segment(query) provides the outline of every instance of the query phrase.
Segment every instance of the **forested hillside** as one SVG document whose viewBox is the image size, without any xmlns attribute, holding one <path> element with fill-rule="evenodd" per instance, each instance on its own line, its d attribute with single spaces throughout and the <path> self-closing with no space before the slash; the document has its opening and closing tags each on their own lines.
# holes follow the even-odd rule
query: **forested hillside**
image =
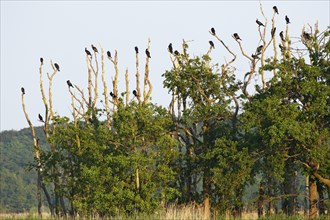
<svg viewBox="0 0 330 220">
<path fill-rule="evenodd" d="M 34 158 L 32 150 L 33 144 L 31 137 L 31 132 L 29 128 L 26 128 L 19 131 L 4 131 L 0 133 L 0 176 L 1 177 L 0 182 L 1 212 L 20 212 L 29 211 L 32 207 L 36 208 L 37 201 L 36 194 L 37 183 L 35 170 L 29 171 L 29 164 L 33 162 Z M 45 143 L 43 132 L 41 126 L 35 129 L 37 134 L 40 137 L 41 141 Z"/>
</svg>

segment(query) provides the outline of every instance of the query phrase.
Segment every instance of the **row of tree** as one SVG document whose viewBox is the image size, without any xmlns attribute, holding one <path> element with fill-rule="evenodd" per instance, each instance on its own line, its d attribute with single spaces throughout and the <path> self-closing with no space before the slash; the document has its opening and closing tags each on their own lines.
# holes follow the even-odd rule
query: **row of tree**
<svg viewBox="0 0 330 220">
<path fill-rule="evenodd" d="M 22 97 L 23 110 L 31 129 L 34 142 L 33 148 L 38 176 L 38 190 L 39 212 L 41 207 L 41 190 L 45 195 L 52 215 L 111 216 L 121 213 L 151 212 L 170 203 L 187 203 L 194 202 L 203 204 L 205 215 L 228 213 L 238 216 L 248 207 L 242 200 L 246 186 L 250 184 L 258 184 L 258 195 L 252 208 L 258 209 L 259 215 L 268 214 L 281 210 L 289 215 L 297 213 L 297 197 L 303 197 L 309 205 L 308 211 L 311 218 L 329 209 L 330 179 L 330 86 L 330 52 L 329 29 L 321 33 L 316 25 L 314 30 L 303 30 L 300 40 L 302 46 L 298 49 L 292 49 L 287 23 L 285 36 L 281 37 L 280 50 L 276 42 L 275 11 L 272 18 L 270 39 L 267 34 L 268 21 L 265 17 L 264 26 L 258 26 L 261 45 L 251 58 L 245 51 L 240 39 L 234 36 L 242 54 L 251 65 L 242 82 L 236 78 L 234 64 L 238 55 L 231 50 L 213 30 L 209 33 L 223 45 L 232 57 L 230 61 L 221 65 L 211 63 L 212 45 L 206 54 L 200 57 L 190 56 L 187 42 L 182 42 L 182 51 L 169 54 L 174 67 L 164 73 L 164 87 L 173 95 L 168 109 L 150 102 L 152 87 L 149 77 L 149 56 L 146 57 L 143 78 L 143 90 L 140 89 L 140 73 L 139 54 L 136 52 L 136 87 L 133 102 L 130 98 L 128 69 L 125 74 L 126 91 L 120 95 L 117 88 L 119 76 L 117 50 L 113 57 L 107 56 L 114 66 L 115 73 L 111 93 L 107 86 L 104 51 L 86 54 L 88 73 L 88 95 L 76 84 L 67 86 L 72 100 L 72 120 L 65 116 L 56 115 L 53 110 L 52 93 L 52 81 L 58 71 L 51 62 L 53 73 L 48 75 L 49 93 L 45 94 L 43 79 L 43 63 L 40 64 L 40 89 L 45 107 L 44 121 L 44 132 L 48 142 L 47 146 L 41 146 L 25 109 L 23 92 Z M 306 176 L 307 192 L 302 194 L 296 186 L 297 175 Z M 262 80 L 254 89 L 249 87 L 253 78 L 260 75 Z M 272 74 L 270 81 L 266 82 L 264 74 Z M 273 54 L 268 59 L 265 54 L 272 50 Z M 103 107 L 96 106 L 101 99 Z M 100 73 L 102 85 L 98 85 Z"/>
</svg>

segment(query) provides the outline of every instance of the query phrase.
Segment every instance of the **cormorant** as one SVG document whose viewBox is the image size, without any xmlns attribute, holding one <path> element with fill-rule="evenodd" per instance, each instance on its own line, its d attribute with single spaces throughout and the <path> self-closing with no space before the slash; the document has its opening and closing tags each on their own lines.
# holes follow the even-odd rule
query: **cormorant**
<svg viewBox="0 0 330 220">
<path fill-rule="evenodd" d="M 174 54 L 177 56 L 181 54 L 176 50 L 175 49 Z"/>
<path fill-rule="evenodd" d="M 260 26 L 264 26 L 264 24 L 257 19 L 256 18 L 256 23 Z"/>
<path fill-rule="evenodd" d="M 70 90 L 70 87 L 74 88 L 71 82 L 69 81 L 71 80 L 67 80 L 67 84 Z"/>
<path fill-rule="evenodd" d="M 137 55 L 139 53 L 138 48 L 139 47 L 135 46 L 135 51 Z"/>
<path fill-rule="evenodd" d="M 25 91 L 24 87 L 21 87 L 21 91 L 23 95 L 25 95 Z"/>
<path fill-rule="evenodd" d="M 214 49 L 215 49 L 214 43 L 211 41 L 209 41 L 210 46 Z"/>
<path fill-rule="evenodd" d="M 281 31 L 279 35 L 282 41 L 285 41 L 284 34 L 283 36 L 283 31 Z"/>
<path fill-rule="evenodd" d="M 289 24 L 290 23 L 290 19 L 286 16 L 285 17 L 286 24 Z"/>
<path fill-rule="evenodd" d="M 137 95 L 137 91 L 136 90 L 132 90 L 134 91 L 132 92 L 135 97 L 139 96 Z"/>
<path fill-rule="evenodd" d="M 172 44 L 171 42 L 168 46 L 168 51 L 172 54 L 173 53 L 173 49 Z"/>
<path fill-rule="evenodd" d="M 271 32 L 271 36 L 274 37 L 276 31 L 276 27 L 275 27 L 273 28 L 272 28 Z"/>
<path fill-rule="evenodd" d="M 59 65 L 56 63 L 54 63 L 54 65 L 57 71 L 60 71 Z"/>
<path fill-rule="evenodd" d="M 273 6 L 273 9 L 275 13 L 280 14 L 278 12 L 278 8 L 275 6 Z"/>
<path fill-rule="evenodd" d="M 260 54 L 263 48 L 263 45 L 262 45 L 258 47 L 257 48 L 256 53 L 259 54 Z"/>
<path fill-rule="evenodd" d="M 43 65 L 43 58 L 41 56 L 40 61 L 41 65 Z"/>
<path fill-rule="evenodd" d="M 212 26 L 211 31 L 212 35 L 213 35 L 217 34 L 215 32 L 215 30 Z"/>
<path fill-rule="evenodd" d="M 41 122 L 44 122 L 43 118 L 40 114 L 39 112 L 38 117 Z"/>
<path fill-rule="evenodd" d="M 91 46 L 94 52 L 97 53 L 98 53 L 98 49 L 92 44 Z"/>
<path fill-rule="evenodd" d="M 150 53 L 148 49 L 146 49 L 145 52 L 148 58 L 151 58 Z"/>
<path fill-rule="evenodd" d="M 280 44 L 279 43 L 279 47 L 282 52 L 284 49 L 284 47 Z"/>
<path fill-rule="evenodd" d="M 303 32 L 303 36 L 306 40 L 310 40 L 311 38 L 310 34 L 306 32 Z"/>
<path fill-rule="evenodd" d="M 259 59 L 258 55 L 254 54 L 253 54 L 250 56 L 254 59 Z"/>
<path fill-rule="evenodd" d="M 111 52 L 109 51 L 107 51 L 107 55 L 109 58 L 113 58 L 111 56 Z"/>
<path fill-rule="evenodd" d="M 110 96 L 113 98 L 115 98 L 115 96 L 113 92 L 110 92 Z"/>
<path fill-rule="evenodd" d="M 85 51 L 88 56 L 92 56 L 89 50 L 85 47 Z"/>
<path fill-rule="evenodd" d="M 234 33 L 233 35 L 236 40 L 242 40 L 237 33 Z"/>
</svg>

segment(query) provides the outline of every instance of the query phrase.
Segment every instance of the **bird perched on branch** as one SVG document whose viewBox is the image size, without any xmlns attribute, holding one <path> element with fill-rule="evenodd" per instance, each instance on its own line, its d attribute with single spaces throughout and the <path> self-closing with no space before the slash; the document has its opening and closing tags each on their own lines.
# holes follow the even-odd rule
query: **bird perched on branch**
<svg viewBox="0 0 330 220">
<path fill-rule="evenodd" d="M 279 35 L 282 41 L 285 41 L 284 35 L 282 30 Z"/>
<path fill-rule="evenodd" d="M 109 58 L 113 58 L 111 56 L 111 52 L 109 51 L 107 51 L 107 55 Z"/>
<path fill-rule="evenodd" d="M 94 52 L 97 53 L 98 53 L 98 49 L 92 44 L 91 46 Z"/>
<path fill-rule="evenodd" d="M 86 55 L 92 57 L 92 56 L 89 50 L 85 47 L 85 49 Z"/>
<path fill-rule="evenodd" d="M 41 56 L 40 61 L 41 65 L 43 65 L 43 58 Z"/>
<path fill-rule="evenodd" d="M 175 49 L 174 54 L 177 56 L 181 54 L 176 50 Z"/>
<path fill-rule="evenodd" d="M 43 118 L 40 114 L 40 112 L 38 115 L 39 121 L 44 122 Z"/>
<path fill-rule="evenodd" d="M 280 44 L 279 43 L 279 47 L 281 51 L 284 51 L 284 47 Z"/>
<path fill-rule="evenodd" d="M 271 32 L 271 36 L 274 37 L 276 31 L 276 27 L 275 27 L 273 28 L 272 28 Z"/>
<path fill-rule="evenodd" d="M 148 49 L 146 49 L 145 52 L 148 58 L 151 58 L 150 53 Z"/>
<path fill-rule="evenodd" d="M 70 90 L 70 87 L 74 88 L 71 82 L 69 81 L 71 80 L 67 80 L 67 84 Z"/>
<path fill-rule="evenodd" d="M 260 26 L 258 27 L 263 26 L 265 25 L 257 19 L 256 18 L 256 23 Z"/>
<path fill-rule="evenodd" d="M 209 41 L 209 43 L 211 47 L 211 48 L 215 49 L 215 47 L 213 41 Z"/>
<path fill-rule="evenodd" d="M 60 71 L 59 65 L 56 63 L 54 63 L 54 65 L 57 71 Z"/>
<path fill-rule="evenodd" d="M 135 97 L 139 96 L 138 95 L 136 90 L 132 90 L 134 91 L 132 92 Z"/>
<path fill-rule="evenodd" d="M 213 35 L 217 34 L 215 32 L 215 30 L 212 26 L 211 31 L 212 35 Z"/>
<path fill-rule="evenodd" d="M 21 87 L 21 91 L 23 95 L 25 95 L 25 91 L 24 87 Z"/>
<path fill-rule="evenodd" d="M 261 52 L 263 48 L 263 45 L 259 45 L 261 46 L 257 47 L 256 51 L 256 55 L 259 55 Z"/>
<path fill-rule="evenodd" d="M 307 40 L 310 40 L 311 38 L 310 34 L 304 31 L 303 33 L 303 37 Z"/>
<path fill-rule="evenodd" d="M 288 16 L 285 16 L 286 25 L 287 24 L 291 23 L 290 22 L 290 18 L 289 20 Z"/>
<path fill-rule="evenodd" d="M 138 48 L 139 47 L 135 46 L 135 51 L 137 55 L 139 52 Z"/>
<path fill-rule="evenodd" d="M 237 33 L 234 33 L 233 35 L 236 40 L 242 40 Z"/>
<path fill-rule="evenodd" d="M 257 56 L 259 55 L 253 54 L 250 56 L 254 59 L 261 59 Z"/>
<path fill-rule="evenodd" d="M 280 14 L 278 12 L 278 10 L 277 6 L 273 6 L 273 9 L 276 14 Z"/>
<path fill-rule="evenodd" d="M 173 53 L 173 49 L 172 44 L 171 42 L 168 46 L 168 50 L 172 55 Z"/>
<path fill-rule="evenodd" d="M 110 96 L 113 98 L 116 98 L 116 95 L 112 92 L 110 92 Z"/>
</svg>

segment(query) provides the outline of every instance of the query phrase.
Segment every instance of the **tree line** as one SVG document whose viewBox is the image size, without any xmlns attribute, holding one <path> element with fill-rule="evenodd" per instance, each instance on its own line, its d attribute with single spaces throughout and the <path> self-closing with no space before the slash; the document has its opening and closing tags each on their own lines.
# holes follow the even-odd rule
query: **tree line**
<svg viewBox="0 0 330 220">
<path fill-rule="evenodd" d="M 30 126 L 33 140 L 34 164 L 38 180 L 37 190 L 38 208 L 40 215 L 42 193 L 46 198 L 51 214 L 55 216 L 95 216 L 106 217 L 118 214 L 151 213 L 172 203 L 186 204 L 195 203 L 203 205 L 205 216 L 209 217 L 227 213 L 237 217 L 249 209 L 257 210 L 259 216 L 281 212 L 291 216 L 301 209 L 297 205 L 298 198 L 304 198 L 305 213 L 313 218 L 329 209 L 330 179 L 330 132 L 329 128 L 330 98 L 330 53 L 329 28 L 321 32 L 317 26 L 304 28 L 299 38 L 300 48 L 293 48 L 289 30 L 290 21 L 286 15 L 286 30 L 277 34 L 275 24 L 279 11 L 275 7 L 270 23 L 266 17 L 256 21 L 260 44 L 251 56 L 244 50 L 244 42 L 236 32 L 232 35 L 241 52 L 236 54 L 217 34 L 215 27 L 209 31 L 213 39 L 207 52 L 201 56 L 194 56 L 189 53 L 189 43 L 183 40 L 181 49 L 173 50 L 172 44 L 168 45 L 169 56 L 173 66 L 163 74 L 163 84 L 172 97 L 168 108 L 152 103 L 150 98 L 153 88 L 149 77 L 151 57 L 150 39 L 145 52 L 144 72 L 141 71 L 140 54 L 136 46 L 135 88 L 132 93 L 129 89 L 128 68 L 125 72 L 126 91 L 119 93 L 118 88 L 119 72 L 117 51 L 113 53 L 92 46 L 92 53 L 85 47 L 88 79 L 87 93 L 77 85 L 68 80 L 68 93 L 71 97 L 72 118 L 54 114 L 52 82 L 60 70 L 59 64 L 50 62 L 53 72 L 47 75 L 48 88 L 45 87 L 43 70 L 44 62 L 40 61 L 40 90 L 46 111 L 38 117 L 43 124 L 47 145 L 41 146 L 25 108 L 24 96 L 31 95 L 22 88 L 22 108 Z M 244 189 L 250 184 L 258 184 L 258 194 L 252 207 L 247 207 L 243 201 Z M 237 56 L 242 56 L 251 64 L 242 81 L 235 77 L 235 64 Z M 229 61 L 222 64 L 212 62 L 212 53 L 216 53 L 213 42 L 218 42 L 230 55 Z M 108 85 L 105 62 L 112 62 L 114 71 L 113 81 Z M 298 175 L 306 177 L 306 191 L 301 193 L 296 184 Z M 260 76 L 260 84 L 253 86 L 251 81 Z M 266 73 L 273 77 L 266 82 Z M 98 101 L 102 103 L 102 107 L 97 106 Z"/>
</svg>

